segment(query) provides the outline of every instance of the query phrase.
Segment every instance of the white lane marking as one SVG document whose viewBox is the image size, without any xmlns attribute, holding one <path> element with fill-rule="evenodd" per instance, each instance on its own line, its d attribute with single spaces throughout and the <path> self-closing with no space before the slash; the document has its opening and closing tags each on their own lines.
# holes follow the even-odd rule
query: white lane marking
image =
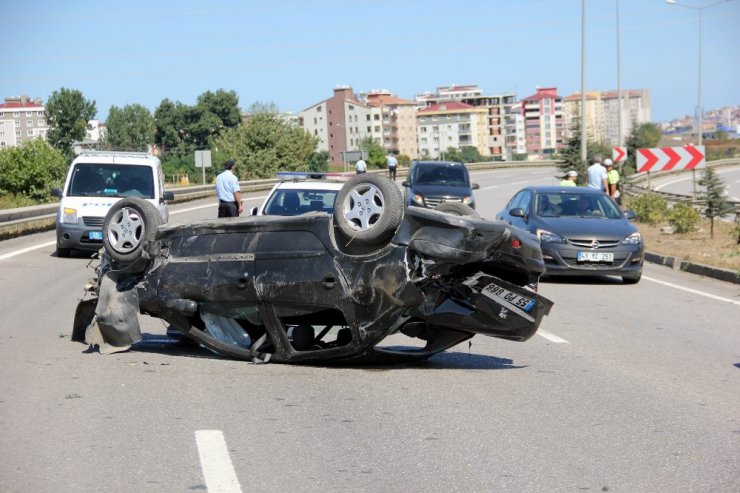
<svg viewBox="0 0 740 493">
<path fill-rule="evenodd" d="M 537 334 L 550 341 L 554 343 L 569 343 L 568 341 L 557 336 L 551 333 L 541 329 L 538 329 Z"/>
<path fill-rule="evenodd" d="M 217 208 L 218 204 L 208 203 L 210 204 L 205 205 L 188 208 L 184 209 L 180 209 L 176 211 L 170 211 L 170 215 L 178 214 L 206 208 Z M 263 199 L 267 196 L 260 196 L 256 197 L 250 197 L 243 202 L 249 202 L 247 201 Z"/>
<path fill-rule="evenodd" d="M 195 433 L 199 456 L 208 493 L 241 493 L 242 490 L 235 472 L 233 466 L 222 431 L 218 430 L 200 430 Z"/>
<path fill-rule="evenodd" d="M 643 275 L 642 279 L 646 280 L 688 292 L 720 301 L 726 302 L 738 305 L 740 305 L 740 301 L 734 300 L 727 298 L 719 296 L 714 295 L 690 288 L 685 287 L 668 282 L 649 277 Z"/>
<path fill-rule="evenodd" d="M 51 246 L 56 244 L 56 240 L 54 241 L 48 242 L 40 244 L 25 248 L 5 254 L 0 256 L 0 260 L 4 260 L 27 252 Z"/>
<path fill-rule="evenodd" d="M 658 191 L 667 186 L 684 181 L 690 180 L 691 179 L 690 175 L 689 177 L 685 177 L 670 181 L 667 182 L 655 187 L 655 190 Z"/>
</svg>

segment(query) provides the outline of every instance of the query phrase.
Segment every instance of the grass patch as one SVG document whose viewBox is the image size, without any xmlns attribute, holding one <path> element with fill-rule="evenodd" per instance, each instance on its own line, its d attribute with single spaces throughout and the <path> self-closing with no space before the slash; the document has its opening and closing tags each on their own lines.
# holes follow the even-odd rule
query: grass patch
<svg viewBox="0 0 740 493">
<path fill-rule="evenodd" d="M 731 222 L 723 221 L 715 221 L 714 239 L 710 238 L 710 225 L 708 220 L 702 219 L 698 231 L 680 234 L 679 233 L 667 234 L 661 231 L 662 225 L 650 225 L 642 223 L 635 223 L 642 235 L 646 246 L 646 251 L 666 256 L 677 257 L 691 262 L 733 271 L 740 272 L 740 245 L 737 245 L 735 239 L 732 235 L 732 231 L 735 225 Z"/>
</svg>

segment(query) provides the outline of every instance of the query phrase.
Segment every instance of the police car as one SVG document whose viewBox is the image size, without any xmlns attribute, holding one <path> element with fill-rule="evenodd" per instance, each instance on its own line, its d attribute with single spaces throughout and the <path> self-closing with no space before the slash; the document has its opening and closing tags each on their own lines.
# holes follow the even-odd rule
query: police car
<svg viewBox="0 0 740 493">
<path fill-rule="evenodd" d="M 274 186 L 261 206 L 252 208 L 251 215 L 267 215 L 294 216 L 314 211 L 333 213 L 337 196 L 345 182 L 355 174 L 353 173 L 321 173 L 299 172 L 277 172 L 279 182 Z"/>
</svg>

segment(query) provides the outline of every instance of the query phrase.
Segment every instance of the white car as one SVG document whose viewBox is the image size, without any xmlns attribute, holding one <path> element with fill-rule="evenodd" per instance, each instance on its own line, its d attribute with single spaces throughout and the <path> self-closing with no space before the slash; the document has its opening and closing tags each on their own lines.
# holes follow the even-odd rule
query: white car
<svg viewBox="0 0 740 493">
<path fill-rule="evenodd" d="M 268 215 L 293 216 L 313 211 L 333 213 L 337 196 L 343 185 L 354 174 L 344 173 L 316 173 L 294 172 L 278 172 L 279 182 L 274 186 L 265 200 L 259 207 L 254 207 L 251 211 L 251 215 Z"/>
</svg>

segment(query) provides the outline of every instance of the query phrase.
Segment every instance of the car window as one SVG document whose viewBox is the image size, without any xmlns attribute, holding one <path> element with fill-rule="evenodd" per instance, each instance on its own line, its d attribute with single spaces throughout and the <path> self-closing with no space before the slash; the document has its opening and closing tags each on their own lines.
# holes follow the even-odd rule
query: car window
<svg viewBox="0 0 740 493">
<path fill-rule="evenodd" d="M 154 180 L 152 171 L 149 166 L 84 163 L 77 163 L 74 168 L 68 192 L 68 196 L 121 197 L 131 196 L 151 199 L 154 198 Z"/>
<path fill-rule="evenodd" d="M 432 166 L 428 167 L 419 167 L 415 183 L 426 185 L 439 185 L 466 186 L 468 182 L 465 170 L 462 166 Z"/>
<path fill-rule="evenodd" d="M 510 210 L 514 208 L 521 208 L 525 210 L 525 213 L 529 208 L 529 204 L 531 196 L 531 192 L 528 190 L 523 190 L 513 200 L 509 209 Z"/>
<path fill-rule="evenodd" d="M 268 215 L 274 215 L 291 216 L 313 211 L 325 212 L 329 213 L 333 212 L 338 190 L 307 190 L 285 189 L 278 189 L 270 198 L 265 207 L 263 214 Z"/>
</svg>

